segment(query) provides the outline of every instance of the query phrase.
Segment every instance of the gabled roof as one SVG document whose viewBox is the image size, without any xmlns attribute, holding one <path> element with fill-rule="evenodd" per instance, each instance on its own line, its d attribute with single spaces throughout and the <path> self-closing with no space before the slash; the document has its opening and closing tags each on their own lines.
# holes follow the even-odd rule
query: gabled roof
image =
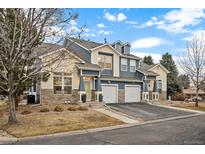
<svg viewBox="0 0 205 154">
<path fill-rule="evenodd" d="M 155 66 L 155 64 L 153 65 L 148 65 L 142 62 L 138 68 L 137 69 L 137 70 L 147 76 L 158 76 L 160 75 L 150 70 L 149 69 Z"/>
<path fill-rule="evenodd" d="M 61 52 L 66 50 L 68 49 L 65 49 L 63 45 L 52 44 L 48 43 L 43 43 L 37 47 L 34 51 L 35 51 L 36 56 L 40 57 L 40 58 L 53 53 L 57 52 Z M 77 59 L 83 63 L 86 61 L 78 55 L 73 52 L 69 50 L 69 54 Z"/>
<path fill-rule="evenodd" d="M 80 39 L 68 37 L 67 39 L 71 40 L 75 43 L 88 50 L 90 50 L 91 49 L 99 46 L 103 44 L 101 43 L 99 43 L 87 40 Z"/>
<path fill-rule="evenodd" d="M 164 66 L 159 63 L 155 64 L 150 66 L 152 66 L 149 70 L 153 69 L 158 66 L 160 66 L 166 73 L 170 73 Z"/>
<path fill-rule="evenodd" d="M 109 47 L 117 53 L 117 54 L 122 55 L 121 53 L 109 44 L 108 43 L 104 43 L 106 44 L 103 44 L 94 48 L 91 49 L 91 51 L 93 51 L 104 46 L 108 46 Z"/>
<path fill-rule="evenodd" d="M 141 58 L 136 56 L 132 54 L 123 54 L 121 53 L 112 46 L 112 44 L 106 43 L 102 44 L 104 43 L 99 43 L 91 41 L 80 39 L 68 37 L 67 39 L 72 40 L 73 42 L 87 50 L 92 52 L 93 51 L 104 46 L 109 46 L 112 50 L 116 51 L 116 53 L 122 56 L 122 57 L 136 59 L 136 60 L 140 60 Z M 117 42 L 122 43 L 120 40 L 116 41 L 115 43 Z M 128 42 L 124 44 L 129 44 Z"/>
<path fill-rule="evenodd" d="M 121 57 L 129 58 L 139 60 L 143 59 L 135 55 L 131 54 L 122 54 Z"/>
<path fill-rule="evenodd" d="M 83 63 L 76 63 L 77 67 L 80 69 L 81 69 L 88 70 L 86 69 L 91 70 L 101 70 L 101 67 L 98 65 L 87 62 Z"/>
<path fill-rule="evenodd" d="M 37 56 L 41 56 L 57 50 L 63 48 L 63 47 L 64 46 L 55 44 L 47 43 L 42 43 L 42 44 L 36 47 L 34 51 Z"/>
</svg>

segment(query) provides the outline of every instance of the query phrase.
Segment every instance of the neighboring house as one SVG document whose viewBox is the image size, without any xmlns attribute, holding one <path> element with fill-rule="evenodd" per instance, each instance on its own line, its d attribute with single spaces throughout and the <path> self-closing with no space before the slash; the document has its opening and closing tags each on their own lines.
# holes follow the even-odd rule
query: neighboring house
<svg viewBox="0 0 205 154">
<path fill-rule="evenodd" d="M 167 73 L 169 73 L 161 64 L 147 65 L 141 62 L 142 59 L 130 53 L 130 44 L 117 41 L 111 44 L 107 43 L 99 43 L 77 39 L 71 38 L 67 38 L 62 46 L 55 46 L 51 44 L 43 44 L 43 46 L 50 46 L 51 50 L 44 50 L 39 47 L 35 52 L 40 56 L 42 64 L 44 63 L 45 59 L 48 59 L 57 53 L 64 50 L 70 52 L 70 56 L 67 60 L 63 60 L 60 66 L 56 67 L 57 64 L 54 64 L 48 68 L 44 68 L 48 70 L 53 70 L 47 82 L 37 83 L 36 92 L 39 97 L 41 102 L 61 102 L 67 100 L 75 102 L 81 101 L 81 94 L 87 94 L 87 101 L 99 101 L 99 94 L 103 94 L 103 99 L 106 103 L 129 102 L 137 102 L 149 100 L 167 99 Z"/>
<path fill-rule="evenodd" d="M 196 88 L 191 88 L 187 89 L 183 89 L 183 94 L 184 94 L 186 99 L 188 99 L 196 97 Z M 202 98 L 202 100 L 205 100 L 205 92 L 201 90 L 199 90 L 198 96 Z"/>
</svg>

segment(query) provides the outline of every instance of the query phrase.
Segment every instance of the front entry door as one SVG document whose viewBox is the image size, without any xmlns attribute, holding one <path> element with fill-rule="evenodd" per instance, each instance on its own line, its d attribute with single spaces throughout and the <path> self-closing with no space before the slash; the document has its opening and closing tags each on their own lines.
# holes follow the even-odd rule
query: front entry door
<svg viewBox="0 0 205 154">
<path fill-rule="evenodd" d="M 89 80 L 84 80 L 84 84 L 86 95 L 86 101 L 90 101 L 91 99 L 91 81 Z"/>
</svg>

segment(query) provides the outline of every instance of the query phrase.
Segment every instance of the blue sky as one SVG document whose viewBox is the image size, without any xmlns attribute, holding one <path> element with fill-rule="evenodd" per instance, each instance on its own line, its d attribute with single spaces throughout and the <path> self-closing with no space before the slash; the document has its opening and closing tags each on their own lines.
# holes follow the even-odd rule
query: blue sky
<svg viewBox="0 0 205 154">
<path fill-rule="evenodd" d="M 156 63 L 160 59 L 162 54 L 166 52 L 171 53 L 174 57 L 176 59 L 178 55 L 186 50 L 186 43 L 193 35 L 198 34 L 205 33 L 205 31 L 203 28 L 205 24 L 205 13 L 204 9 L 163 9 L 159 8 L 151 9 L 128 9 L 124 8 L 122 9 L 74 9 L 74 11 L 79 13 L 79 16 L 77 20 L 71 22 L 71 26 L 70 29 L 78 31 L 82 25 L 86 25 L 85 31 L 83 34 L 83 38 L 93 40 L 91 41 L 103 42 L 105 37 L 109 43 L 111 43 L 117 40 L 120 40 L 124 42 L 130 42 L 132 46 L 132 53 L 138 56 L 142 57 L 145 55 L 152 55 Z"/>
</svg>

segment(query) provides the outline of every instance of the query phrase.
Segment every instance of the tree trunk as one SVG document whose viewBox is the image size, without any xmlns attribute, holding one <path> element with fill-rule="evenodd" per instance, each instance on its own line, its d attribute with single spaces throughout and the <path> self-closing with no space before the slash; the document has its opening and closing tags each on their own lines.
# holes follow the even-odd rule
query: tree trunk
<svg viewBox="0 0 205 154">
<path fill-rule="evenodd" d="M 8 125 L 9 124 L 13 124 L 17 123 L 16 113 L 15 108 L 15 96 L 13 90 L 13 73 L 14 72 L 10 71 L 8 73 L 8 77 L 9 83 L 8 81 L 8 86 L 10 90 L 8 96 L 9 113 Z"/>
<path fill-rule="evenodd" d="M 196 98 L 195 107 L 198 107 L 198 96 L 199 88 L 197 86 L 196 94 Z"/>
<path fill-rule="evenodd" d="M 15 108 L 17 111 L 18 105 L 20 102 L 20 96 L 16 95 L 15 98 Z"/>
<path fill-rule="evenodd" d="M 8 124 L 13 124 L 17 123 L 16 112 L 15 114 L 16 110 L 15 112 L 15 107 L 14 96 L 11 94 L 10 93 L 8 97 L 9 111 L 9 115 Z"/>
</svg>

